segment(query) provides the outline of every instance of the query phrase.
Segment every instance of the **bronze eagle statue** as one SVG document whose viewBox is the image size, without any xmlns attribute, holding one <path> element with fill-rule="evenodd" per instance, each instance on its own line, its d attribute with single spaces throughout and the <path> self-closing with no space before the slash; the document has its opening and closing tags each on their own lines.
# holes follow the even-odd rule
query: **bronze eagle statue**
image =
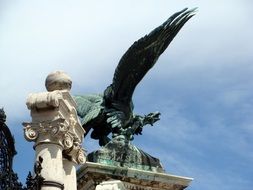
<svg viewBox="0 0 253 190">
<path fill-rule="evenodd" d="M 103 94 L 94 94 L 90 95 L 74 96 L 78 106 L 77 108 L 77 112 L 81 120 L 82 125 L 86 131 L 86 136 L 92 128 L 91 138 L 100 140 L 99 141 L 100 146 L 104 146 L 110 141 L 109 134 L 112 133 L 112 138 L 121 137 L 132 140 L 134 134 L 141 134 L 143 126 L 147 124 L 153 125 L 153 123 L 159 120 L 160 113 L 158 112 L 151 113 L 143 116 L 139 115 L 133 113 L 133 107 L 132 98 L 135 88 L 145 75 L 154 65 L 160 56 L 165 50 L 186 22 L 194 15 L 196 8 L 190 10 L 186 8 L 174 14 L 160 26 L 134 43 L 121 58 L 115 71 L 112 83 L 105 90 Z"/>
</svg>

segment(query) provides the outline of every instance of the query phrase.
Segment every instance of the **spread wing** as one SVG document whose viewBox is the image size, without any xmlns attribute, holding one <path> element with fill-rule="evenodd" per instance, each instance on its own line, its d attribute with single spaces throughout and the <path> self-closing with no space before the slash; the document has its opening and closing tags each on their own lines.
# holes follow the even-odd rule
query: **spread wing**
<svg viewBox="0 0 253 190">
<path fill-rule="evenodd" d="M 77 107 L 77 111 L 78 115 L 81 119 L 81 122 L 83 126 L 87 124 L 89 122 L 97 117 L 99 117 L 98 116 L 103 108 L 102 105 L 101 107 L 103 101 L 102 96 L 94 94 L 90 95 L 82 96 L 73 96 L 78 106 Z"/>
<path fill-rule="evenodd" d="M 153 66 L 156 62 L 159 57 L 165 50 L 176 35 L 183 26 L 194 14 L 196 9 L 189 10 L 186 8 L 181 11 L 174 14 L 165 22 L 160 26 L 155 29 L 149 34 L 140 39 L 133 44 L 122 57 L 115 71 L 115 72 L 112 84 L 105 90 L 104 95 L 105 100 L 118 103 L 125 105 L 129 105 L 131 101 L 134 90 L 137 85 L 145 75 Z"/>
</svg>

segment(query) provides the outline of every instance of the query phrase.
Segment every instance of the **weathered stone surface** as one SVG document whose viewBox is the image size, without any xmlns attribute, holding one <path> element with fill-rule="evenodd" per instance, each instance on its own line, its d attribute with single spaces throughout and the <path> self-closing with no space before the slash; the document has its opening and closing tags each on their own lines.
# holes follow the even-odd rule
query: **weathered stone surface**
<svg viewBox="0 0 253 190">
<path fill-rule="evenodd" d="M 64 91 L 55 90 L 57 91 L 39 93 L 35 94 L 30 94 L 27 101 L 27 107 L 31 110 L 32 122 L 27 122 L 23 123 L 24 127 L 25 138 L 29 141 L 35 141 L 35 148 L 38 144 L 45 143 L 52 143 L 57 144 L 63 147 L 63 155 L 64 157 L 73 161 L 78 164 L 84 163 L 85 159 L 84 152 L 81 145 L 83 137 L 85 132 L 80 123 L 77 116 L 75 109 L 76 105 L 74 101 L 68 91 Z"/>
<path fill-rule="evenodd" d="M 186 188 L 190 183 L 194 179 L 190 178 L 184 177 L 167 174 L 140 170 L 124 167 L 110 166 L 96 163 L 86 162 L 77 172 L 78 190 L 95 190 L 98 185 L 106 184 L 107 182 L 113 184 L 113 180 L 120 180 L 124 186 L 125 189 L 130 190 L 182 190 Z"/>
<path fill-rule="evenodd" d="M 96 186 L 96 190 L 128 190 L 125 187 L 124 183 L 119 180 L 110 180 L 112 181 L 107 181 L 103 182 Z"/>
<path fill-rule="evenodd" d="M 50 73 L 47 77 L 45 83 L 45 85 L 48 91 L 61 90 L 70 90 L 72 86 L 72 82 L 71 79 L 65 72 L 61 71 L 57 71 Z"/>
<path fill-rule="evenodd" d="M 42 186 L 42 190 L 57 190 L 62 189 L 65 185 L 65 189 L 74 190 L 76 189 L 76 173 L 75 164 L 83 164 L 86 160 L 86 156 L 83 148 L 82 147 L 82 142 L 85 131 L 82 127 L 77 115 L 76 108 L 77 106 L 69 92 L 72 83 L 69 76 L 62 72 L 54 72 L 47 77 L 46 86 L 49 92 L 34 93 L 29 95 L 27 101 L 27 106 L 31 111 L 32 122 L 27 122 L 23 123 L 24 127 L 24 133 L 26 140 L 35 142 L 34 146 L 36 153 L 36 161 L 40 156 L 43 160 L 41 174 L 44 179 Z"/>
</svg>

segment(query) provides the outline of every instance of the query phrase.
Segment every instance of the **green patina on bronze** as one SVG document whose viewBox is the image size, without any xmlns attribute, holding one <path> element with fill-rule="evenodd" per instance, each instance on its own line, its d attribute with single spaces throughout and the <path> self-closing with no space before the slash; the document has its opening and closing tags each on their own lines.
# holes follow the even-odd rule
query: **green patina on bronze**
<svg viewBox="0 0 253 190">
<path fill-rule="evenodd" d="M 93 152 L 88 155 L 88 159 L 86 159 L 90 162 L 94 162 L 103 164 L 108 165 L 128 168 L 132 168 L 136 169 L 149 171 L 163 173 L 164 171 L 159 159 L 155 158 L 152 156 L 146 153 L 132 144 L 131 143 L 120 136 L 114 138 L 108 143 L 99 150 Z"/>
<path fill-rule="evenodd" d="M 82 125 L 87 133 L 92 129 L 91 138 L 99 140 L 99 144 L 104 147 L 99 150 L 94 152 L 90 155 L 90 159 L 96 162 L 116 165 L 130 167 L 147 170 L 152 170 L 155 168 L 161 168 L 156 171 L 163 171 L 159 161 L 151 156 L 132 145 L 129 141 L 133 140 L 133 136 L 136 135 L 141 134 L 144 126 L 148 124 L 152 125 L 159 120 L 160 113 L 158 112 L 150 113 L 143 116 L 132 113 L 134 108 L 132 101 L 132 96 L 136 87 L 149 70 L 153 67 L 159 57 L 165 50 L 183 26 L 194 14 L 196 9 L 185 9 L 174 14 L 160 26 L 155 29 L 150 33 L 137 41 L 132 45 L 122 57 L 115 71 L 112 83 L 105 90 L 103 94 L 98 94 L 78 96 L 74 97 L 78 105 L 77 112 L 81 119 Z M 112 140 L 107 136 L 112 133 Z"/>
</svg>

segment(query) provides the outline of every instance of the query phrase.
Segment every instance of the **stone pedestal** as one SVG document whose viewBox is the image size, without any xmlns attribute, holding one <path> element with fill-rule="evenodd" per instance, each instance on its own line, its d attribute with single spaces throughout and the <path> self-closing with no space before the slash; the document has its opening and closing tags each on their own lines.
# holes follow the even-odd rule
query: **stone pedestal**
<svg viewBox="0 0 253 190">
<path fill-rule="evenodd" d="M 96 190 L 127 190 L 123 182 L 119 180 L 110 180 L 112 181 L 107 181 L 103 182 L 96 186 Z"/>
<path fill-rule="evenodd" d="M 76 190 L 76 175 L 75 164 L 82 164 L 87 160 L 82 146 L 83 137 L 85 132 L 80 123 L 77 116 L 76 109 L 77 105 L 69 93 L 71 86 L 71 80 L 64 72 L 56 72 L 48 75 L 46 82 L 46 86 L 49 92 L 30 94 L 27 100 L 27 106 L 31 111 L 32 122 L 28 123 L 23 123 L 24 127 L 24 133 L 26 140 L 35 142 L 34 147 L 36 154 L 36 160 L 43 158 L 41 176 L 45 179 L 41 185 L 41 190 L 60 190 L 58 189 L 72 190 Z"/>
<path fill-rule="evenodd" d="M 97 163 L 87 162 L 77 171 L 78 190 L 139 190 L 182 190 L 186 188 L 190 183 L 194 179 L 185 177 L 178 176 L 162 173 L 141 170 L 123 167 L 110 166 Z"/>
</svg>

